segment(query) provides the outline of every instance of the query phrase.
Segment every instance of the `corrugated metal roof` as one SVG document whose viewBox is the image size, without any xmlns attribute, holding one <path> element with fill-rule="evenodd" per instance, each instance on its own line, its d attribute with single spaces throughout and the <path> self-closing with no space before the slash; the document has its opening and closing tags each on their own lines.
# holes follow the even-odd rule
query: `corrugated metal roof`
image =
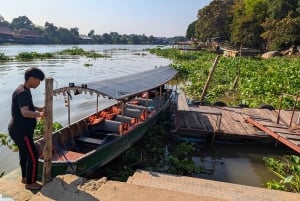
<svg viewBox="0 0 300 201">
<path fill-rule="evenodd" d="M 68 91 L 72 90 L 74 91 L 78 89 L 81 90 L 87 90 L 115 99 L 119 100 L 128 97 L 153 89 L 162 85 L 166 83 L 175 77 L 178 71 L 168 66 L 164 67 L 160 67 L 146 71 L 132 74 L 123 76 L 116 78 L 97 81 L 87 83 L 87 88 L 82 88 L 82 86 L 66 87 L 54 90 L 54 94 L 59 93 L 64 93 L 64 91 Z"/>
</svg>

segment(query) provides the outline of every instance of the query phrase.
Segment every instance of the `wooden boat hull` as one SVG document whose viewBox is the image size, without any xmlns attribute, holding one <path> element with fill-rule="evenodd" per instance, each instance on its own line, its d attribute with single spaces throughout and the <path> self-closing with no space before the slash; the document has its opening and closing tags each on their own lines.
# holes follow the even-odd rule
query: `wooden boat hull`
<svg viewBox="0 0 300 201">
<path fill-rule="evenodd" d="M 79 176 L 86 176 L 94 172 L 98 169 L 114 159 L 143 137 L 146 132 L 160 119 L 161 115 L 165 112 L 168 107 L 170 103 L 170 98 L 168 98 L 160 110 L 156 111 L 155 114 L 142 122 L 138 124 L 124 135 L 120 136 L 112 136 L 109 142 L 99 146 L 93 150 L 81 155 L 76 156 L 76 152 L 69 151 L 62 156 L 63 160 L 61 161 L 52 161 L 51 174 L 52 178 L 58 175 L 66 174 L 68 173 L 75 174 Z M 38 165 L 38 178 L 41 179 L 43 171 L 43 166 L 44 160 L 39 158 Z M 78 159 L 72 160 L 73 157 L 72 154 Z M 58 135 L 58 133 L 54 133 L 53 136 Z"/>
</svg>

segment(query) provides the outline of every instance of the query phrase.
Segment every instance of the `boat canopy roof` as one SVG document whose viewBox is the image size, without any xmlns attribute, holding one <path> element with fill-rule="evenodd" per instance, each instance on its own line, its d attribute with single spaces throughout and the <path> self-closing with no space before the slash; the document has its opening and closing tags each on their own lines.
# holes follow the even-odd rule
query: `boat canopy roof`
<svg viewBox="0 0 300 201">
<path fill-rule="evenodd" d="M 128 97 L 133 96 L 138 94 L 158 87 L 166 83 L 175 77 L 178 71 L 168 66 L 163 67 L 159 67 L 149 70 L 132 74 L 127 75 L 115 78 L 102 80 L 98 81 L 90 82 L 80 86 L 70 86 L 57 89 L 53 90 L 54 95 L 61 93 L 69 92 L 73 90 L 75 94 L 77 92 L 81 93 L 83 91 L 89 91 L 90 93 L 94 93 L 112 98 L 118 100 L 124 99 Z"/>
</svg>

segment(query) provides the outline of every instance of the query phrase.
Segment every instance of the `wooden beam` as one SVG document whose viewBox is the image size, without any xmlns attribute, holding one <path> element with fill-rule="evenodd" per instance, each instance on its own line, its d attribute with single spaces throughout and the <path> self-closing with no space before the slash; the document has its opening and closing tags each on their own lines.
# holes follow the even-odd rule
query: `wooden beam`
<svg viewBox="0 0 300 201">
<path fill-rule="evenodd" d="M 43 153 L 44 157 L 43 170 L 42 180 L 43 184 L 45 184 L 50 181 L 51 177 L 52 156 L 52 135 L 53 129 L 52 131 L 53 117 L 53 78 L 46 78 L 45 87 L 45 95 L 46 93 L 45 102 L 45 106 L 46 114 L 45 118 L 44 139 L 45 143 Z"/>
<path fill-rule="evenodd" d="M 207 90 L 209 86 L 209 84 L 211 80 L 213 74 L 217 65 L 219 57 L 219 55 L 217 55 L 215 59 L 214 63 L 208 77 L 204 87 L 201 95 L 200 100 L 202 103 L 204 100 L 204 98 L 206 94 Z"/>
<path fill-rule="evenodd" d="M 289 147 L 295 151 L 299 153 L 300 153 L 300 146 L 297 144 L 292 143 L 291 141 L 268 128 L 262 125 L 258 122 L 249 117 L 245 121 L 255 126 L 266 133 L 270 135 L 277 140 Z"/>
</svg>

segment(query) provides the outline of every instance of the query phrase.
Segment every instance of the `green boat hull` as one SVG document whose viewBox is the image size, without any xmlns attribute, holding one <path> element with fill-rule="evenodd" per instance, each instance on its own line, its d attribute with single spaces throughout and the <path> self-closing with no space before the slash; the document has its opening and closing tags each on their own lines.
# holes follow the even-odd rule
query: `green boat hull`
<svg viewBox="0 0 300 201">
<path fill-rule="evenodd" d="M 160 119 L 162 115 L 167 109 L 170 103 L 170 99 L 168 99 L 159 111 L 158 111 L 151 117 L 147 119 L 141 124 L 137 125 L 135 128 L 130 131 L 125 135 L 119 137 L 107 143 L 108 144 L 101 145 L 95 149 L 85 154 L 77 160 L 73 161 L 52 161 L 51 172 L 51 179 L 58 175 L 69 174 L 69 173 L 74 174 L 80 176 L 86 176 L 93 173 L 98 169 L 111 161 L 125 151 L 134 144 L 141 139 L 148 130 Z M 38 179 L 42 179 L 44 160 L 39 159 L 38 163 Z"/>
</svg>

